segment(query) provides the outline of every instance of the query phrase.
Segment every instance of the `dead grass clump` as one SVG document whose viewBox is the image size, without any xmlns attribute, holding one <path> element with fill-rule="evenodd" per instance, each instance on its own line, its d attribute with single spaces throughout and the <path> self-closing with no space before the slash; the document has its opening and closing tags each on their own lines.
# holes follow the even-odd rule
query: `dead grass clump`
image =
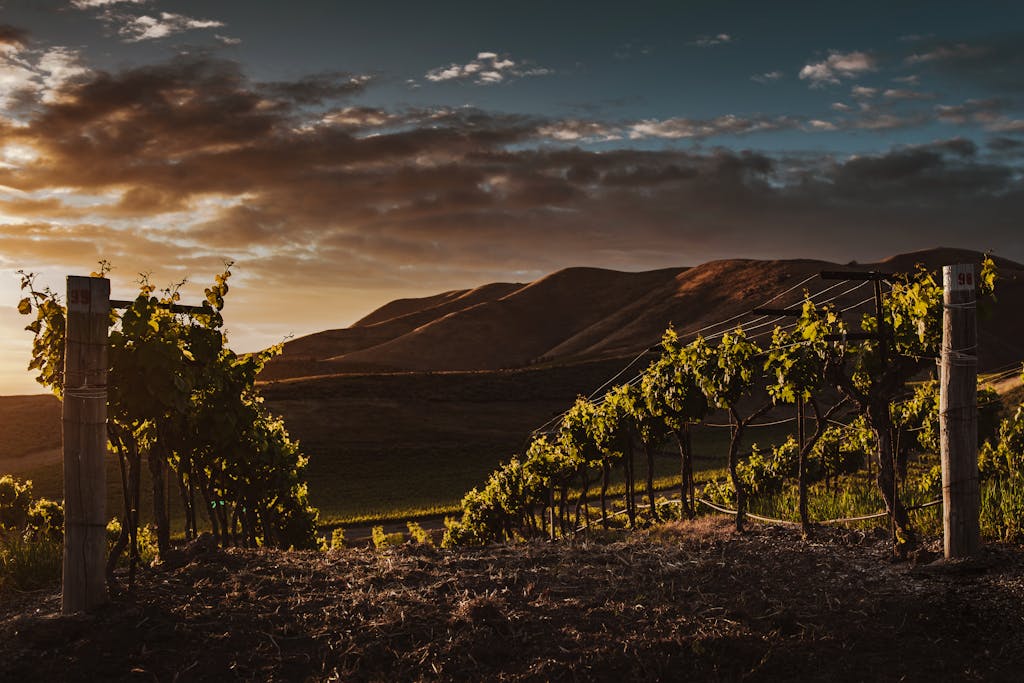
<svg viewBox="0 0 1024 683">
<path fill-rule="evenodd" d="M 719 515 L 708 515 L 690 520 L 670 521 L 652 528 L 648 532 L 648 538 L 653 542 L 665 545 L 687 545 L 704 546 L 723 542 L 735 536 L 735 524 L 731 518 Z"/>
<path fill-rule="evenodd" d="M 452 622 L 462 621 L 477 627 L 484 626 L 490 627 L 496 631 L 509 631 L 508 605 L 501 597 L 494 594 L 484 594 L 470 597 L 468 595 L 457 603 L 452 613 Z"/>
</svg>

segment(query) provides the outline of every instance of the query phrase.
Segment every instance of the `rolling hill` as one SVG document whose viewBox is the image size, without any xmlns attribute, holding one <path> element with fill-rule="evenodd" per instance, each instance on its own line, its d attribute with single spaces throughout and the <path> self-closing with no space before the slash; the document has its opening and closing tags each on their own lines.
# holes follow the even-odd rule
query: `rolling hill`
<svg viewBox="0 0 1024 683">
<path fill-rule="evenodd" d="M 845 284 L 814 277 L 821 269 L 869 271 L 906 272 L 920 263 L 933 270 L 947 263 L 980 260 L 980 253 L 949 249 L 937 249 L 896 256 L 876 264 L 838 264 L 809 260 L 730 260 L 710 262 L 693 268 L 673 268 L 642 272 L 622 272 L 592 268 L 569 268 L 524 285 L 504 283 L 389 303 L 350 327 L 308 335 L 285 344 L 283 355 L 270 363 L 263 377 L 269 380 L 355 372 L 493 370 L 606 359 L 634 354 L 655 343 L 669 324 L 685 335 L 727 319 L 744 324 L 748 332 L 769 332 L 775 320 L 740 314 L 776 297 L 774 307 L 799 301 L 802 289 L 850 310 L 846 313 L 851 321 L 872 310 L 870 284 L 853 282 Z M 996 316 L 981 321 L 983 369 L 1024 357 L 1024 342 L 1019 341 L 1014 316 Z M 1024 265 L 999 259 L 1001 279 L 998 304 L 999 310 L 1016 310 L 1024 300 Z M 728 325 L 705 330 L 706 335 L 726 330 Z"/>
</svg>

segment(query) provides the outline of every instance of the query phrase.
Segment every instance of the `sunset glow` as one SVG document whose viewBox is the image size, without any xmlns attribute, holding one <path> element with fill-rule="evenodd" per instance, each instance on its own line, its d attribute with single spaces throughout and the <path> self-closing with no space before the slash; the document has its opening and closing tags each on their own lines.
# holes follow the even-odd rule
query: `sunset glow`
<svg viewBox="0 0 1024 683">
<path fill-rule="evenodd" d="M 66 274 L 88 274 L 102 258 L 113 264 L 113 297 L 131 298 L 140 272 L 159 285 L 190 279 L 183 296 L 196 298 L 227 259 L 237 262 L 227 317 L 234 347 L 248 351 L 297 335 L 346 325 L 391 299 L 503 281 L 525 281 L 570 265 L 636 270 L 687 265 L 728 257 L 869 260 L 939 245 L 977 249 L 1024 261 L 1024 31 L 1024 6 L 999 2 L 867 2 L 843 12 L 822 2 L 640 3 L 519 3 L 496 10 L 453 3 L 297 3 L 142 0 L 0 0 L 0 395 L 41 392 L 26 370 L 31 339 L 18 312 L 18 268 L 39 273 L 39 282 L 60 290 Z"/>
</svg>

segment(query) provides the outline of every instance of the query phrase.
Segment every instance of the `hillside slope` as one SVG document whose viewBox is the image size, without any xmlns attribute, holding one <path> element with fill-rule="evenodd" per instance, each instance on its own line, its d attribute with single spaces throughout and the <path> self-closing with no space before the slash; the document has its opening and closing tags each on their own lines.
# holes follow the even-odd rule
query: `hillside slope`
<svg viewBox="0 0 1024 683">
<path fill-rule="evenodd" d="M 567 268 L 525 285 L 501 283 L 387 304 L 348 329 L 326 331 L 289 342 L 282 357 L 271 362 L 264 377 L 272 379 L 351 372 L 481 370 L 524 367 L 537 363 L 562 363 L 632 355 L 655 343 L 669 324 L 684 334 L 715 334 L 741 322 L 749 333 L 766 336 L 780 319 L 742 314 L 770 300 L 774 308 L 798 303 L 805 289 L 820 302 L 829 301 L 848 310 L 846 316 L 855 327 L 860 315 L 872 311 L 871 283 L 826 281 L 815 275 L 823 270 L 907 272 L 920 262 L 932 270 L 951 262 L 980 261 L 981 253 L 963 250 L 936 249 L 891 257 L 877 264 L 839 264 L 810 260 L 723 260 L 692 267 L 629 273 L 593 268 Z M 1024 358 L 1024 343 L 1016 313 L 981 317 L 982 370 Z M 1018 311 L 1024 303 L 1024 265 L 1001 259 L 997 311 Z"/>
</svg>

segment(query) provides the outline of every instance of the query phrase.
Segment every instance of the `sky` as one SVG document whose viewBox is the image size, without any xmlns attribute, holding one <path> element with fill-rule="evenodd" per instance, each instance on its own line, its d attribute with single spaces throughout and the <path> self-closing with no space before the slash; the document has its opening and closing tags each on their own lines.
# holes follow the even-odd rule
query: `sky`
<svg viewBox="0 0 1024 683">
<path fill-rule="evenodd" d="M 389 300 L 500 281 L 526 282 L 563 267 L 586 265 L 631 270 L 690 265 L 722 258 L 808 258 L 866 262 L 933 246 L 968 247 L 1024 262 L 1024 2 L 765 2 L 761 0 L 497 3 L 352 1 L 0 0 L 0 395 L 41 392 L 27 370 L 31 337 L 17 311 L 20 268 L 60 292 L 67 274 L 86 274 L 109 261 L 114 298 L 133 298 L 141 274 L 160 286 L 187 280 L 183 299 L 196 299 L 227 260 L 235 263 L 226 313 L 233 348 L 247 351 L 320 330 L 346 326 Z"/>
</svg>

